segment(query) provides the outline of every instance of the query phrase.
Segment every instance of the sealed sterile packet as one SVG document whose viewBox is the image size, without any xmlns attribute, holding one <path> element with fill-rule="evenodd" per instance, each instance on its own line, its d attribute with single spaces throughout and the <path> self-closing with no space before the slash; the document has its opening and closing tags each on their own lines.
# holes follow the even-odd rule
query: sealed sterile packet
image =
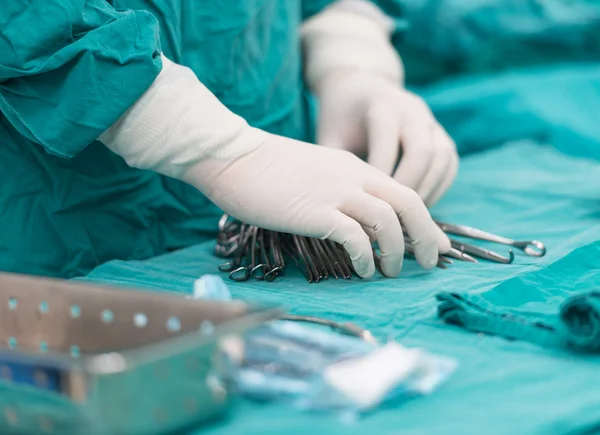
<svg viewBox="0 0 600 435">
<path fill-rule="evenodd" d="M 456 367 L 456 362 L 448 358 L 431 354 L 421 349 L 407 348 L 396 342 L 390 342 L 384 345 L 368 343 L 360 339 L 285 321 L 274 321 L 247 334 L 245 339 L 243 357 L 238 362 L 233 373 L 233 381 L 239 393 L 247 397 L 263 400 L 284 400 L 295 404 L 304 409 L 333 410 L 360 412 L 371 410 L 384 401 L 404 396 L 424 395 L 432 392 L 451 375 Z"/>
<path fill-rule="evenodd" d="M 337 333 L 319 327 L 278 319 L 246 333 L 243 341 L 238 340 L 223 347 L 223 358 L 228 359 L 227 370 L 223 375 L 235 386 L 239 394 L 249 398 L 266 401 L 281 400 L 294 404 L 304 409 L 346 411 L 359 413 L 373 409 L 384 401 L 404 397 L 429 394 L 448 378 L 456 368 L 456 362 L 449 358 L 432 354 L 418 348 L 407 348 L 394 341 L 381 345 L 356 337 Z M 204 276 L 194 284 L 194 297 L 205 298 L 229 299 L 230 295 L 225 284 L 217 276 Z"/>
<path fill-rule="evenodd" d="M 363 356 L 337 362 L 326 367 L 319 382 L 314 384 L 303 405 L 312 408 L 340 408 L 360 412 L 370 410 L 384 401 L 403 396 L 421 395 L 430 393 L 449 377 L 456 367 L 456 362 L 450 359 L 430 354 L 418 348 L 406 348 L 395 342 L 390 342 L 375 349 Z"/>
</svg>

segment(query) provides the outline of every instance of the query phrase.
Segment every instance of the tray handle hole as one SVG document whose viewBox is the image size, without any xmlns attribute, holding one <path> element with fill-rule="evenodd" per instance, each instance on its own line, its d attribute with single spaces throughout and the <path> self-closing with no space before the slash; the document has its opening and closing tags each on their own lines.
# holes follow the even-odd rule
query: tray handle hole
<svg viewBox="0 0 600 435">
<path fill-rule="evenodd" d="M 139 328 L 143 328 L 147 326 L 148 320 L 146 315 L 142 313 L 138 313 L 134 315 L 133 321 L 135 326 Z"/>
<path fill-rule="evenodd" d="M 214 334 L 215 332 L 215 325 L 211 322 L 207 320 L 206 320 L 201 323 L 200 328 L 200 332 L 204 335 L 205 335 L 209 336 Z"/>
<path fill-rule="evenodd" d="M 39 306 L 39 309 L 40 313 L 45 314 L 48 312 L 49 308 L 48 302 L 46 301 L 42 301 Z"/>
<path fill-rule="evenodd" d="M 10 337 L 8 341 L 9 348 L 14 349 L 18 346 L 18 340 L 14 337 Z"/>
<path fill-rule="evenodd" d="M 167 320 L 166 327 L 169 332 L 173 333 L 177 332 L 181 330 L 181 323 L 179 319 L 178 318 L 173 316 L 174 317 L 171 317 Z"/>
<path fill-rule="evenodd" d="M 70 308 L 70 314 L 72 318 L 79 318 L 81 314 L 81 310 L 79 306 L 77 305 L 72 305 Z"/>
<path fill-rule="evenodd" d="M 101 314 L 101 318 L 103 323 L 108 324 L 112 323 L 114 319 L 114 315 L 112 311 L 108 309 L 104 309 Z"/>
<path fill-rule="evenodd" d="M 9 297 L 8 304 L 9 310 L 13 311 L 17 309 L 18 305 L 18 301 L 17 298 L 13 297 L 11 297 L 10 299 Z"/>
</svg>

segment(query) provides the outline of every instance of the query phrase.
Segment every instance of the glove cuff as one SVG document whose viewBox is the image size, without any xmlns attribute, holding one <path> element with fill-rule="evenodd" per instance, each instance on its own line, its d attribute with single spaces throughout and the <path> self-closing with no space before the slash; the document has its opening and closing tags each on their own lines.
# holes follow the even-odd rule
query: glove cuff
<svg viewBox="0 0 600 435">
<path fill-rule="evenodd" d="M 311 90 L 317 94 L 324 78 L 334 71 L 347 70 L 370 71 L 402 86 L 404 79 L 404 72 L 401 60 L 390 41 L 394 26 L 393 21 L 374 5 L 363 0 L 340 0 L 303 24 L 301 32 L 306 61 L 305 70 L 305 77 Z"/>
<path fill-rule="evenodd" d="M 249 126 L 245 120 L 227 109 L 198 79 L 190 69 L 174 63 L 162 56 L 163 69 L 152 85 L 138 101 L 112 126 L 100 136 L 99 140 L 115 153 L 123 157 L 130 166 L 142 169 L 149 169 L 174 178 L 181 178 L 187 168 L 206 158 L 235 158 L 251 152 L 267 140 L 267 133 Z"/>
</svg>

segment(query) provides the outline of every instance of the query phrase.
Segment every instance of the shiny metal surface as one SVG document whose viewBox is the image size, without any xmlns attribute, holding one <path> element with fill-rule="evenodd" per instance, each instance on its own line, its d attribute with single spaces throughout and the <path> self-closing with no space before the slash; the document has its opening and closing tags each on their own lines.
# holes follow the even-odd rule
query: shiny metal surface
<svg viewBox="0 0 600 435">
<path fill-rule="evenodd" d="M 33 384 L 47 394 L 59 395 L 76 405 L 72 418 L 77 422 L 77 434 L 158 434 L 173 431 L 224 413 L 230 403 L 229 386 L 222 382 L 219 374 L 223 367 L 216 363 L 220 345 L 225 338 L 240 335 L 243 331 L 280 316 L 280 310 L 250 307 L 240 302 L 229 303 L 193 300 L 181 295 L 123 289 L 7 274 L 0 274 L 0 375 L 2 367 L 34 367 L 36 371 Z M 44 410 L 27 408 L 28 394 L 34 394 L 30 385 L 23 385 L 20 409 L 0 410 L 12 418 L 5 421 L 18 434 L 19 421 L 44 421 L 48 433 L 61 433 L 57 414 L 37 415 Z M 52 391 L 45 387 L 50 376 L 60 376 L 59 388 Z"/>
<path fill-rule="evenodd" d="M 516 241 L 512 239 L 494 234 L 471 227 L 464 225 L 457 225 L 436 221 L 436 224 L 446 233 L 470 238 L 485 241 L 511 246 L 523 251 L 526 255 L 534 257 L 543 257 L 547 251 L 545 245 L 541 242 L 536 240 Z"/>
<path fill-rule="evenodd" d="M 342 334 L 356 337 L 368 342 L 375 344 L 379 343 L 378 342 L 370 331 L 349 322 L 344 323 L 340 323 L 327 319 L 313 316 L 291 315 L 286 315 L 281 317 L 281 320 L 309 323 L 317 324 L 329 327 L 334 330 Z"/>
</svg>

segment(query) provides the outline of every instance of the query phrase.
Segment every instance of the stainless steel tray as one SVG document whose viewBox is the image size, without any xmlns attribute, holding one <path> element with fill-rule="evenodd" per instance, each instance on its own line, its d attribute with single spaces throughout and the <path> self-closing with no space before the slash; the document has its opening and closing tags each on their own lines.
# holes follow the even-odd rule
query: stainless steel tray
<svg viewBox="0 0 600 435">
<path fill-rule="evenodd" d="M 182 295 L 123 289 L 7 274 L 0 274 L 0 377 L 5 390 L 14 400 L 0 400 L 1 433 L 58 433 L 151 435 L 171 432 L 219 415 L 231 404 L 230 389 L 219 374 L 224 366 L 219 361 L 219 348 L 227 340 L 239 339 L 241 332 L 282 315 L 280 309 L 252 307 L 240 302 L 219 302 L 194 300 Z"/>
</svg>

